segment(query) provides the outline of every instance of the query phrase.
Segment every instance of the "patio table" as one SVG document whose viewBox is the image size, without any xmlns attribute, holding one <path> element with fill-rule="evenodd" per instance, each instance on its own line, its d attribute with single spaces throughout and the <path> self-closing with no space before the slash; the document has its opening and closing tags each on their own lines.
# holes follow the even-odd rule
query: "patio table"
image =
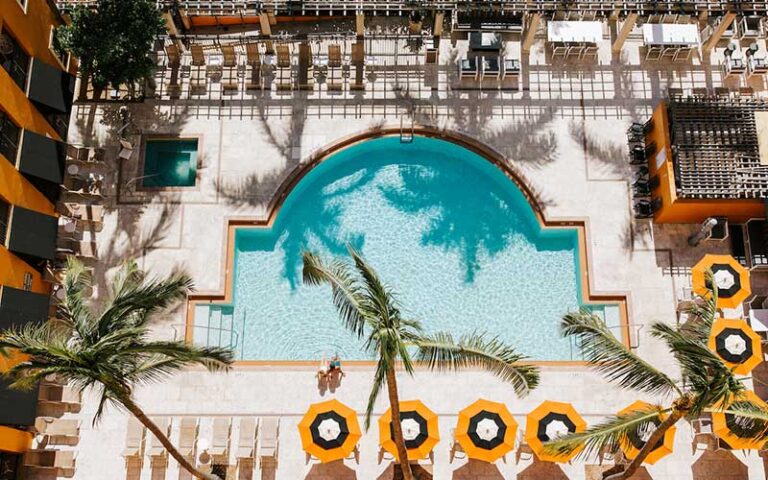
<svg viewBox="0 0 768 480">
<path fill-rule="evenodd" d="M 694 24 L 644 24 L 643 29 L 644 45 L 650 45 L 669 46 L 674 45 L 697 46 L 700 40 L 698 26 Z"/>
<path fill-rule="evenodd" d="M 602 23 L 597 21 L 549 21 L 547 27 L 548 41 L 552 42 L 571 43 L 577 42 L 598 43 L 603 38 L 603 30 Z"/>
</svg>

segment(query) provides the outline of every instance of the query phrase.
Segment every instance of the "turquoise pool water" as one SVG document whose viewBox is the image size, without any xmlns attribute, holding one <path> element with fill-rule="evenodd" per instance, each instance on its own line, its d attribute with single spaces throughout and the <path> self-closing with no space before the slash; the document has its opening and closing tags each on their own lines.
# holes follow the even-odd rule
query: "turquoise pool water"
<svg viewBox="0 0 768 480">
<path fill-rule="evenodd" d="M 143 186 L 152 188 L 165 187 L 185 187 L 194 186 L 196 182 L 198 140 L 172 140 L 158 139 L 146 141 L 143 178 Z"/>
<path fill-rule="evenodd" d="M 307 174 L 290 194 L 271 229 L 240 228 L 236 234 L 233 304 L 219 307 L 197 306 L 194 334 L 195 342 L 236 346 L 241 358 L 259 360 L 310 360 L 338 352 L 344 359 L 365 359 L 358 340 L 346 332 L 333 307 L 329 287 L 306 287 L 301 280 L 301 252 L 307 248 L 328 255 L 346 255 L 346 244 L 355 245 L 396 292 L 406 314 L 421 320 L 427 331 L 444 330 L 455 332 L 488 331 L 517 346 L 520 351 L 539 360 L 572 359 L 572 346 L 558 334 L 560 316 L 581 305 L 576 230 L 542 230 L 522 192 L 498 168 L 469 150 L 445 141 L 418 137 L 410 144 L 391 137 L 367 141 L 338 152 Z"/>
</svg>

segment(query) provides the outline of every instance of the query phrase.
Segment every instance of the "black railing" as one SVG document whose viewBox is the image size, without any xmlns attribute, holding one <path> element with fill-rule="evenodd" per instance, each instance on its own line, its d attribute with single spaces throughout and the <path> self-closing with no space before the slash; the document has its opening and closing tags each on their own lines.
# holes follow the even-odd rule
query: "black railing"
<svg viewBox="0 0 768 480">
<path fill-rule="evenodd" d="M 2 111 L 0 111 L 0 153 L 11 163 L 15 166 L 21 129 L 13 123 L 7 115 Z"/>
<path fill-rule="evenodd" d="M 10 35 L 7 31 L 2 31 L 0 40 L 3 44 L 5 50 L 0 50 L 0 63 L 19 87 L 24 91 L 26 90 L 27 77 L 29 68 L 30 58 L 17 42 L 15 38 Z"/>
<path fill-rule="evenodd" d="M 6 240 L 9 220 L 10 214 L 10 205 L 4 201 L 0 200 L 0 245 L 6 245 Z"/>
</svg>

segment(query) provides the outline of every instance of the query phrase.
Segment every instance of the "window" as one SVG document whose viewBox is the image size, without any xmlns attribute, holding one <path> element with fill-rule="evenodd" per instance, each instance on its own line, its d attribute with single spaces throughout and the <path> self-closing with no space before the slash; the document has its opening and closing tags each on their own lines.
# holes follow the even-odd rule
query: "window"
<svg viewBox="0 0 768 480">
<path fill-rule="evenodd" d="M 6 243 L 7 232 L 10 214 L 10 205 L 1 198 L 0 199 L 0 245 L 5 245 Z"/>
<path fill-rule="evenodd" d="M 21 132 L 21 128 L 14 124 L 7 114 L 0 109 L 0 154 L 2 155 L 15 166 L 16 162 L 17 153 Z"/>
<path fill-rule="evenodd" d="M 57 31 L 57 27 L 53 26 L 51 29 L 49 47 L 51 51 L 59 62 L 61 66 L 64 70 L 68 70 L 69 60 L 69 54 L 61 45 L 58 38 Z"/>
<path fill-rule="evenodd" d="M 21 455 L 19 454 L 4 452 L 0 451 L 0 480 L 15 480 L 19 478 L 20 473 Z"/>
<path fill-rule="evenodd" d="M 14 37 L 6 29 L 0 32 L 0 63 L 19 87 L 25 92 L 30 61 L 30 57 L 21 47 Z"/>
</svg>

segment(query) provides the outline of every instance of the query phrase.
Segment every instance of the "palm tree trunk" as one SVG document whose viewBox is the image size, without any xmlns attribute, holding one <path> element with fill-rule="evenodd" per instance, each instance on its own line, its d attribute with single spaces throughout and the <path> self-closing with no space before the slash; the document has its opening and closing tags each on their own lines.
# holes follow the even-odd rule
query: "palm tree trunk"
<svg viewBox="0 0 768 480">
<path fill-rule="evenodd" d="M 392 427 L 394 440 L 397 450 L 401 468 L 403 474 L 404 480 L 412 480 L 414 479 L 408 459 L 407 452 L 401 426 L 400 417 L 399 397 L 397 389 L 396 376 L 394 367 L 390 367 L 387 373 L 387 385 L 392 417 Z"/>
<path fill-rule="evenodd" d="M 147 417 L 143 410 L 130 399 L 122 397 L 121 401 L 126 408 L 158 439 L 163 446 L 178 463 L 184 469 L 197 478 L 205 480 L 221 480 L 218 476 L 201 472 L 184 457 L 167 438 L 166 433 L 161 431 L 159 427 Z"/>
<path fill-rule="evenodd" d="M 666 432 L 686 414 L 686 411 L 675 408 L 667 418 L 655 429 L 638 454 L 623 471 L 607 475 L 603 480 L 625 480 L 632 476 L 651 452 L 656 444 L 662 439 Z"/>
</svg>

